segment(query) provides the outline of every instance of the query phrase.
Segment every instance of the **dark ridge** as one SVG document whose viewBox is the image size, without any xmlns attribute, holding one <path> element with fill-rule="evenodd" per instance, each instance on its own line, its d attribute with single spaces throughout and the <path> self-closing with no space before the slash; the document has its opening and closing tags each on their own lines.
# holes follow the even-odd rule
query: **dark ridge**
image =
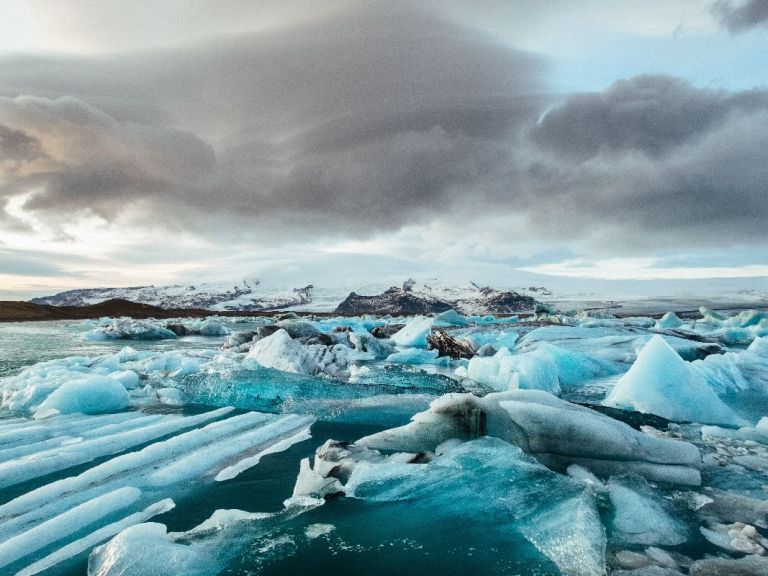
<svg viewBox="0 0 768 576">
<path fill-rule="evenodd" d="M 452 305 L 444 301 L 422 298 L 400 288 L 393 287 L 381 294 L 372 296 L 363 296 L 352 292 L 336 308 L 336 313 L 355 314 L 422 314 L 439 313 L 451 309 Z"/>
</svg>

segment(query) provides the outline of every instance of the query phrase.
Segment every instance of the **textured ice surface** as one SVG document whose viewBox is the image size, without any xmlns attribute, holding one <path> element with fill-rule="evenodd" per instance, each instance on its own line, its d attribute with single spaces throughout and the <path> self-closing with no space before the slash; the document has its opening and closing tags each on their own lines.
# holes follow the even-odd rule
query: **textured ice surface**
<svg viewBox="0 0 768 576">
<path fill-rule="evenodd" d="M 622 477 L 612 477 L 608 483 L 608 491 L 614 514 L 612 525 L 614 531 L 612 537 L 621 542 L 630 544 L 674 546 L 685 542 L 688 537 L 688 531 L 679 514 L 672 510 L 669 502 L 658 496 L 642 478 Z"/>
<path fill-rule="evenodd" d="M 734 425 L 739 423 L 739 419 L 695 371 L 690 364 L 685 361 L 659 336 L 655 336 L 647 343 L 628 372 L 620 378 L 615 387 L 604 401 L 604 405 L 658 415 L 674 421 L 688 421 L 705 423 Z"/>
<path fill-rule="evenodd" d="M 503 348 L 494 355 L 490 357 L 475 356 L 470 360 L 468 368 L 468 377 L 497 391 L 520 388 L 545 390 L 554 394 L 560 394 L 561 390 L 558 375 L 557 365 L 551 355 L 539 350 L 521 354 L 513 355 L 507 348 Z"/>
<path fill-rule="evenodd" d="M 125 529 L 108 543 L 96 549 L 89 560 L 88 576 L 165 576 L 169 574 L 176 574 L 188 576 L 205 576 L 218 573 L 220 567 L 208 549 L 177 543 L 168 536 L 166 526 L 156 523 L 144 523 Z"/>
</svg>

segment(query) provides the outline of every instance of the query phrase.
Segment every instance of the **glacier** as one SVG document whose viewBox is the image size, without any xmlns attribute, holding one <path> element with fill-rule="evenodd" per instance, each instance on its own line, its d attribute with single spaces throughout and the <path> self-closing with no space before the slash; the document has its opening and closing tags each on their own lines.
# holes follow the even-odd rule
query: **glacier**
<svg viewBox="0 0 768 576">
<path fill-rule="evenodd" d="M 371 569 L 380 573 L 594 574 L 655 573 L 763 573 L 768 542 L 768 321 L 761 310 L 724 313 L 702 308 L 701 313 L 622 318 L 599 312 L 542 310 L 534 316 L 473 316 L 451 311 L 419 316 L 353 316 L 276 314 L 272 316 L 153 319 L 104 318 L 87 322 L 2 325 L 0 348 L 0 572 L 12 574 L 161 574 L 165 563 L 187 574 L 295 573 Z M 438 331 L 471 347 L 470 359 L 430 348 Z"/>
</svg>

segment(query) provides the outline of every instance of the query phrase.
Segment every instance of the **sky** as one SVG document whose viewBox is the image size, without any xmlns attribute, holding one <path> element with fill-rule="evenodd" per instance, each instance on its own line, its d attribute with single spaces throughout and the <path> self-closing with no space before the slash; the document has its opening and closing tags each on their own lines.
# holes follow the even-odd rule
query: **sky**
<svg viewBox="0 0 768 576">
<path fill-rule="evenodd" d="M 529 282 L 642 284 L 666 292 L 705 286 L 768 287 L 768 0 L 553 0 L 293 1 L 112 0 L 0 0 L 0 299 L 28 298 L 73 288 L 212 281 L 250 277 L 276 282 L 346 284 L 382 277 L 433 277 L 506 286 Z"/>
</svg>

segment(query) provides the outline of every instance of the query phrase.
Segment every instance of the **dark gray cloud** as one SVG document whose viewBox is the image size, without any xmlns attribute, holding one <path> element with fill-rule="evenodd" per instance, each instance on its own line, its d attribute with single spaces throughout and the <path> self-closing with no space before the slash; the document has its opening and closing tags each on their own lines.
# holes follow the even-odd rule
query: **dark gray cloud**
<svg viewBox="0 0 768 576">
<path fill-rule="evenodd" d="M 564 104 L 548 112 L 532 133 L 533 139 L 542 146 L 563 155 L 582 160 L 604 153 L 617 154 L 639 151 L 657 157 L 682 144 L 691 142 L 725 123 L 732 116 L 768 109 L 768 91 L 744 92 L 733 94 L 720 90 L 697 89 L 684 80 L 667 76 L 640 76 L 627 80 L 619 81 L 603 92 L 573 96 Z"/>
<path fill-rule="evenodd" d="M 712 7 L 712 12 L 721 24 L 728 30 L 733 33 L 738 33 L 768 23 L 768 0 L 717 0 Z"/>
<path fill-rule="evenodd" d="M 576 95 L 548 113 L 531 132 L 533 139 L 551 153 L 532 162 L 527 181 L 542 209 L 535 213 L 537 224 L 551 233 L 585 234 L 639 248 L 662 247 L 669 243 L 709 245 L 736 243 L 740 241 L 764 242 L 767 208 L 764 201 L 768 171 L 768 92 L 753 91 L 732 94 L 697 88 L 674 78 L 641 77 L 617 83 L 599 94 Z"/>
</svg>

